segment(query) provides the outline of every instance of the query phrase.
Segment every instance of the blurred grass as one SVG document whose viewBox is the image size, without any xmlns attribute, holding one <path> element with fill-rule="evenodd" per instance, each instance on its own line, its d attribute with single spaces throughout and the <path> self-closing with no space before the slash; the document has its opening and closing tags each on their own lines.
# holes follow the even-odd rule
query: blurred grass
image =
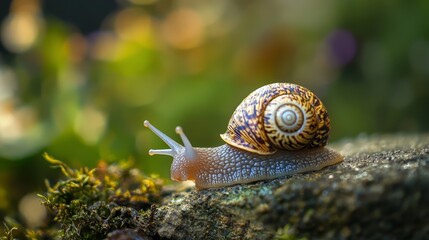
<svg viewBox="0 0 429 240">
<path fill-rule="evenodd" d="M 35 0 L 12 0 L 1 22 L 0 83 L 0 167 L 1 171 L 0 196 L 0 215 L 17 202 L 24 193 L 32 190 L 43 191 L 42 181 L 53 173 L 40 158 L 44 151 L 72 165 L 94 167 L 98 160 L 115 161 L 119 159 L 134 159 L 145 173 L 157 173 L 165 178 L 169 177 L 170 158 L 164 157 L 148 157 L 148 148 L 164 148 L 165 144 L 143 127 L 143 120 L 147 119 L 176 140 L 174 128 L 181 125 L 195 146 L 212 146 L 222 144 L 219 134 L 224 132 L 230 116 L 241 100 L 253 90 L 268 83 L 282 81 L 297 83 L 313 90 L 327 106 L 332 122 L 331 141 L 364 133 L 407 132 L 419 132 L 428 131 L 429 114 L 427 108 L 429 100 L 429 26 L 426 20 L 429 13 L 429 4 L 422 0 L 413 2 L 329 1 L 203 1 L 119 1 L 116 9 L 102 19 L 100 27 L 89 32 L 76 9 L 69 10 L 80 18 L 78 22 L 64 21 L 44 9 L 44 2 Z"/>
</svg>

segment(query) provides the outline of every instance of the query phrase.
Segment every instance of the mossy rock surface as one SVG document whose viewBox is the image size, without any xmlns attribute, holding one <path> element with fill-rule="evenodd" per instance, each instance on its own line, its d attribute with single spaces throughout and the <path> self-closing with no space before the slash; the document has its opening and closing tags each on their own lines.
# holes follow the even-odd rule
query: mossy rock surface
<svg viewBox="0 0 429 240">
<path fill-rule="evenodd" d="M 383 135 L 363 136 L 329 145 L 345 155 L 344 162 L 316 172 L 297 174 L 274 180 L 199 191 L 179 184 L 172 186 L 163 186 L 161 179 L 146 176 L 127 162 L 109 165 L 101 161 L 96 169 L 73 169 L 46 154 L 46 159 L 63 172 L 65 178 L 48 187 L 48 191 L 42 196 L 44 205 L 50 209 L 53 217 L 44 229 L 27 229 L 16 226 L 0 239 L 14 239 L 14 230 L 19 229 L 29 239 L 149 239 L 429 239 L 429 134 L 421 135 Z"/>
<path fill-rule="evenodd" d="M 355 139 L 346 140 L 331 146 L 345 155 L 344 163 L 329 167 L 321 171 L 290 176 L 276 180 L 216 189 L 197 191 L 193 189 L 168 196 L 159 204 L 153 206 L 146 218 L 148 222 L 144 231 L 150 236 L 171 239 L 288 239 L 300 238 L 335 239 L 348 238 L 371 239 L 423 239 L 429 235 L 429 135 L 386 135 L 382 136 L 362 136 Z"/>
</svg>

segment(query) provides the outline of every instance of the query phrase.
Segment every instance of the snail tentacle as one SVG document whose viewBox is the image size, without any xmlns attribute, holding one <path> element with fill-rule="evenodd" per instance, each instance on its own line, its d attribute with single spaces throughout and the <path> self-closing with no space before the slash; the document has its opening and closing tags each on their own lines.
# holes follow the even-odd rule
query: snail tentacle
<svg viewBox="0 0 429 240">
<path fill-rule="evenodd" d="M 152 156 L 155 155 L 166 155 L 174 157 L 175 153 L 172 149 L 150 149 L 148 153 L 150 153 L 148 154 Z"/>
<path fill-rule="evenodd" d="M 190 159 L 195 159 L 196 155 L 196 151 L 195 150 L 192 146 L 189 140 L 185 134 L 183 130 L 179 125 L 175 130 L 177 134 L 181 137 L 183 144 L 184 144 L 185 152 L 184 151 L 185 158 Z"/>
<path fill-rule="evenodd" d="M 149 152 L 150 155 L 168 155 L 173 157 L 179 153 L 184 150 L 184 147 L 175 141 L 159 130 L 155 127 L 147 120 L 144 121 L 144 126 L 148 128 L 154 133 L 170 147 L 170 149 L 150 149 Z"/>
<path fill-rule="evenodd" d="M 168 155 L 174 157 L 182 153 L 186 159 L 191 160 L 196 158 L 196 152 L 189 140 L 180 126 L 176 127 L 175 131 L 181 138 L 183 142 L 184 146 L 183 146 L 172 139 L 155 127 L 147 120 L 144 121 L 144 126 L 148 128 L 164 141 L 171 149 L 150 149 L 149 152 L 150 155 Z"/>
</svg>

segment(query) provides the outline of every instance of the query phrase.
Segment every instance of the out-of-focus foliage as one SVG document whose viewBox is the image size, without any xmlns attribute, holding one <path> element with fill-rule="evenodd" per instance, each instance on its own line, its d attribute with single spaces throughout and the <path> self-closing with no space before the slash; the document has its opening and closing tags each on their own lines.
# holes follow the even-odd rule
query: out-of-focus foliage
<svg viewBox="0 0 429 240">
<path fill-rule="evenodd" d="M 168 178 L 170 161 L 167 157 L 147 157 L 148 148 L 161 148 L 165 145 L 142 126 L 145 118 L 174 138 L 174 127 L 181 125 L 195 146 L 212 146 L 222 144 L 218 134 L 224 132 L 230 115 L 242 99 L 253 90 L 268 83 L 282 81 L 297 83 L 313 90 L 327 106 L 332 122 L 332 141 L 362 133 L 373 133 L 428 130 L 429 113 L 426 109 L 429 102 L 429 27 L 427 23 L 429 8 L 428 1 L 342 1 L 338 0 L 318 1 L 241 1 L 237 0 L 181 1 L 140 0 L 51 2 L 40 0 L 11 0 L 0 3 L 0 94 L 0 217 L 18 202 L 23 193 L 42 187 L 36 183 L 51 174 L 41 157 L 41 153 L 46 151 L 71 164 L 92 167 L 101 159 L 108 161 L 127 158 L 135 159 L 146 173 L 156 172 Z M 105 17 L 100 17 L 96 8 L 86 12 L 84 5 L 95 4 L 115 6 Z M 88 28 L 96 17 L 101 24 L 97 27 Z M 74 21 L 56 14 L 60 8 L 66 17 L 75 16 Z"/>
</svg>

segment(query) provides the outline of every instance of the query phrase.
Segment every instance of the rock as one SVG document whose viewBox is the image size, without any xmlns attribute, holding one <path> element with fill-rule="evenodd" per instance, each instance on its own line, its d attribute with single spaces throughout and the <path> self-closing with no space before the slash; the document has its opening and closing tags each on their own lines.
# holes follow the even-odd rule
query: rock
<svg viewBox="0 0 429 240">
<path fill-rule="evenodd" d="M 142 233 L 140 233 L 136 230 L 134 229 L 130 229 L 126 228 L 124 229 L 114 230 L 114 231 L 108 234 L 106 240 L 152 240 L 152 238 L 146 236 Z"/>
<path fill-rule="evenodd" d="M 152 207 L 145 232 L 154 237 L 177 239 L 292 239 L 301 237 L 323 239 L 340 239 L 344 238 L 365 239 L 423 239 L 429 235 L 429 135 L 377 135 L 373 136 L 363 136 L 341 142 L 331 146 L 346 155 L 343 163 L 315 172 L 304 174 L 298 174 L 275 180 L 223 188 L 198 191 L 191 189 L 166 197 L 161 204 Z"/>
</svg>

